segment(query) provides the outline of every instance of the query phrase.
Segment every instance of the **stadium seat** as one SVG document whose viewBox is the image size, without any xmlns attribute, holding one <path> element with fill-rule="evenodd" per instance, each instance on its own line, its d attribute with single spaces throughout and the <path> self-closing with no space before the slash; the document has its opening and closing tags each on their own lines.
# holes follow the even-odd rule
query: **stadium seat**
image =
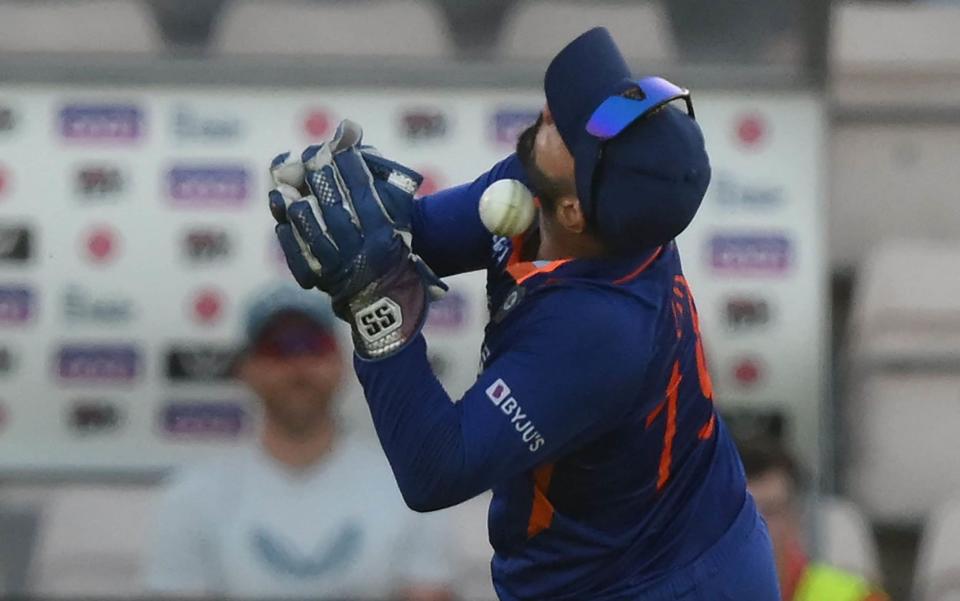
<svg viewBox="0 0 960 601">
<path fill-rule="evenodd" d="M 960 601 L 960 547 L 957 543 L 960 538 L 960 497 L 956 497 L 938 508 L 927 521 L 921 537 L 915 572 L 913 601 Z"/>
<path fill-rule="evenodd" d="M 934 238 L 946 240 L 960 240 L 960 213 L 957 209 L 957 192 L 960 188 L 960 170 L 955 169 L 955 157 L 960 155 L 960 123 L 903 124 L 854 122 L 836 124 L 831 133 L 829 218 L 825 220 L 829 227 L 830 255 L 835 266 L 849 268 L 858 266 L 878 240 L 897 238 Z"/>
<path fill-rule="evenodd" d="M 43 53 L 48 52 L 67 53 L 160 53 L 164 47 L 162 36 L 148 7 L 142 3 L 125 0 L 56 0 L 29 2 L 0 2 L 0 53 Z"/>
<path fill-rule="evenodd" d="M 44 504 L 35 553 L 30 572 L 29 593 L 38 596 L 73 597 L 92 598 L 106 596 L 134 597 L 143 592 L 141 565 L 155 491 L 153 487 L 85 486 L 67 486 L 49 494 Z"/>
<path fill-rule="evenodd" d="M 375 0 L 338 3 L 283 1 L 264 2 L 255 0 L 243 0 L 226 7 L 214 34 L 213 51 L 223 55 L 276 55 L 426 58 L 445 58 L 453 55 L 453 46 L 441 13 L 430 3 L 413 0 Z"/>
<path fill-rule="evenodd" d="M 602 25 L 609 29 L 627 59 L 634 64 L 660 64 L 674 60 L 676 55 L 669 22 L 659 4 L 651 2 L 616 3 L 596 2 L 585 3 L 569 0 L 534 0 L 518 3 L 512 13 L 508 14 L 497 53 L 505 60 L 542 60 L 551 58 L 568 42 L 591 26 Z"/>
<path fill-rule="evenodd" d="M 916 523 L 960 487 L 960 471 L 955 458 L 960 455 L 960 403 L 956 402 L 960 383 L 960 279 L 954 277 L 960 264 L 959 243 L 910 242 L 902 241 L 885 244 L 874 253 L 862 268 L 854 298 L 849 358 L 851 369 L 850 395 L 844 409 L 850 439 L 843 441 L 848 452 L 843 453 L 845 481 L 849 495 L 873 519 L 889 523 Z"/>
<path fill-rule="evenodd" d="M 861 576 L 872 582 L 881 584 L 881 574 L 876 543 L 868 521 L 856 505 L 845 499 L 832 497 L 822 499 L 818 506 L 820 523 L 818 524 L 820 548 L 820 559 L 829 565 Z"/>
<path fill-rule="evenodd" d="M 832 41 L 831 46 L 833 67 L 842 73 L 851 71 L 916 70 L 960 68 L 960 38 L 957 34 L 960 29 L 960 5 L 869 2 L 837 3 L 833 9 Z M 896 42 L 891 44 L 891 36 L 895 36 Z"/>
<path fill-rule="evenodd" d="M 830 92 L 835 104 L 878 105 L 920 107 L 929 106 L 954 107 L 960 100 L 960 13 L 960 3 L 927 4 L 912 2 L 846 2 L 833 5 L 830 51 Z"/>
</svg>

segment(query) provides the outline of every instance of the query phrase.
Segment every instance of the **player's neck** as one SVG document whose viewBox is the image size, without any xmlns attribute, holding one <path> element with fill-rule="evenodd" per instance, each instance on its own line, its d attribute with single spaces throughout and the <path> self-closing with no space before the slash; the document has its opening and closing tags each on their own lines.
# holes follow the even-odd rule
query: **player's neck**
<svg viewBox="0 0 960 601">
<path fill-rule="evenodd" d="M 580 258 L 599 257 L 605 255 L 605 248 L 594 237 L 586 233 L 576 233 L 556 231 L 556 227 L 547 226 L 541 230 L 541 237 L 536 259 L 548 261 L 571 258 Z"/>
<path fill-rule="evenodd" d="M 331 452 L 336 436 L 336 429 L 333 420 L 324 420 L 308 432 L 297 432 L 295 435 L 273 420 L 265 419 L 260 439 L 264 451 L 274 460 L 286 468 L 293 470 L 301 470 L 316 464 Z"/>
</svg>

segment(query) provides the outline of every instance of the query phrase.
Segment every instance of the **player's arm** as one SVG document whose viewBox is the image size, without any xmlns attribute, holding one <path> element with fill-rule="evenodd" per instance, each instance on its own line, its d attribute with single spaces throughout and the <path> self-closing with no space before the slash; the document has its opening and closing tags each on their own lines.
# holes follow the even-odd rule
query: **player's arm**
<svg viewBox="0 0 960 601">
<path fill-rule="evenodd" d="M 515 179 L 526 182 L 524 171 L 516 154 L 512 154 L 472 182 L 444 190 L 415 201 L 412 220 L 413 250 L 441 277 L 478 270 L 485 267 L 490 255 L 491 236 L 480 220 L 478 209 L 479 199 L 486 188 L 496 181 L 504 179 Z"/>
<path fill-rule="evenodd" d="M 626 319 L 616 319 L 629 301 L 602 291 L 562 289 L 551 291 L 512 328 L 517 336 L 510 349 L 489 366 L 460 401 L 453 403 L 429 367 L 422 335 L 396 355 L 376 362 L 355 358 L 355 365 L 380 440 L 408 506 L 419 511 L 431 511 L 454 505 L 483 492 L 502 480 L 548 462 L 604 429 L 615 426 L 632 407 L 632 401 L 645 375 L 652 321 L 643 319 L 643 307 L 631 307 Z"/>
</svg>

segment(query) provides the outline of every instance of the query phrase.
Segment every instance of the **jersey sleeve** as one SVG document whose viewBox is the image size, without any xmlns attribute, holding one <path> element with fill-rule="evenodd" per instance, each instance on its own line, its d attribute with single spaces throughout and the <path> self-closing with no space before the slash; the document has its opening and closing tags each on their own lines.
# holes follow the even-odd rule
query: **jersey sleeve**
<svg viewBox="0 0 960 601">
<path fill-rule="evenodd" d="M 482 193 L 493 182 L 504 179 L 517 179 L 526 183 L 526 176 L 518 158 L 512 154 L 472 182 L 444 190 L 415 201 L 412 220 L 413 240 L 413 250 L 441 277 L 483 269 L 490 254 L 491 236 L 479 219 L 478 204 Z"/>
<path fill-rule="evenodd" d="M 190 471 L 175 478 L 159 499 L 151 525 L 148 546 L 146 550 L 145 585 L 146 590 L 159 594 L 193 597 L 216 592 L 216 570 L 207 535 L 209 526 L 207 504 L 210 494 L 199 473 Z"/>
<path fill-rule="evenodd" d="M 428 366 L 422 335 L 399 354 L 378 362 L 355 358 L 356 370 L 366 396 L 376 430 L 406 502 L 417 511 L 431 511 L 456 504 L 487 490 L 502 480 L 527 471 L 560 456 L 584 440 L 616 425 L 636 400 L 651 352 L 653 309 L 598 289 L 560 289 L 545 294 L 511 327 L 518 335 L 508 350 L 499 355 L 458 402 L 452 402 Z"/>
</svg>

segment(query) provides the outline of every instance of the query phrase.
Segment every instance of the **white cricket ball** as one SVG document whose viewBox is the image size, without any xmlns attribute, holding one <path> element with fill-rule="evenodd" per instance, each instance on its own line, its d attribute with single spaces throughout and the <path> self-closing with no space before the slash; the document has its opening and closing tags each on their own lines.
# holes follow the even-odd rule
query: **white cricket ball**
<svg viewBox="0 0 960 601">
<path fill-rule="evenodd" d="M 527 230 L 533 222 L 536 211 L 534 200 L 532 194 L 524 184 L 517 180 L 511 179 L 503 179 L 492 183 L 482 194 L 479 203 L 479 215 L 484 226 L 492 233 L 499 236 L 512 237 L 520 234 Z"/>
</svg>

